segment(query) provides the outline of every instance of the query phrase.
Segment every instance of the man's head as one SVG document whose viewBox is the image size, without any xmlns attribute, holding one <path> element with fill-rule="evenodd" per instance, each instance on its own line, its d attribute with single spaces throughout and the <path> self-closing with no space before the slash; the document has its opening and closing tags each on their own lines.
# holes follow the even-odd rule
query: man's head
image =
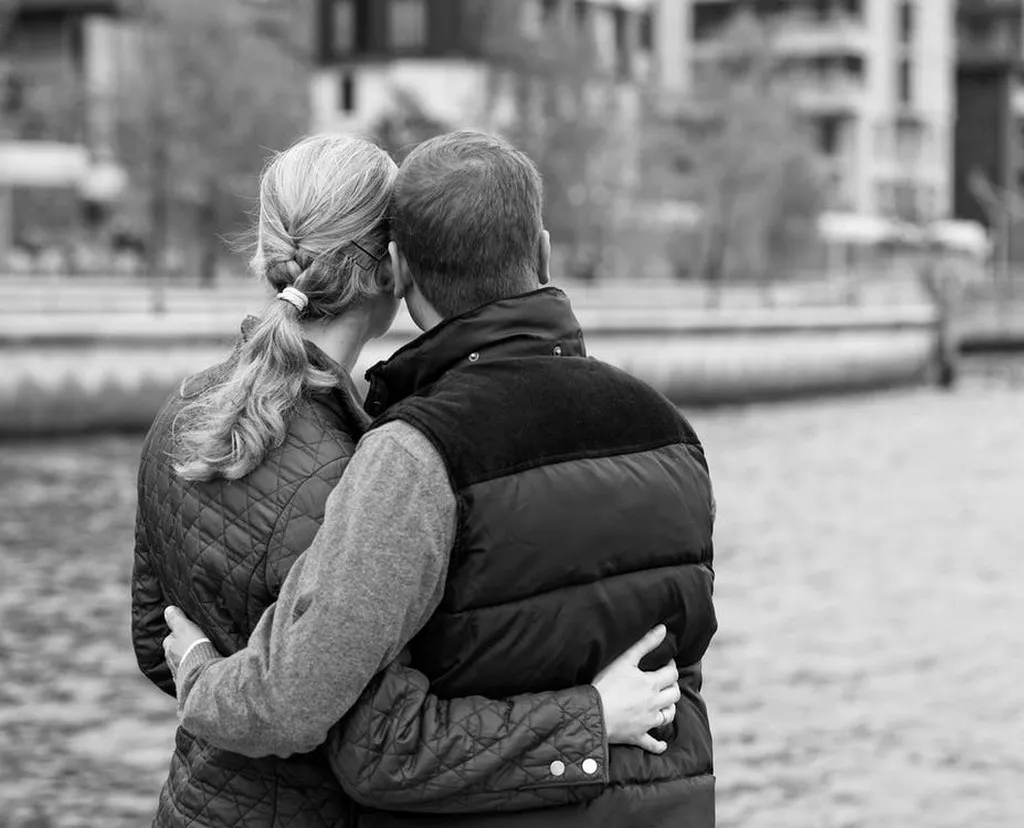
<svg viewBox="0 0 1024 828">
<path fill-rule="evenodd" d="M 548 281 L 549 239 L 542 222 L 542 180 L 532 160 L 501 139 L 481 133 L 464 131 L 446 134 L 427 141 L 415 148 L 402 164 L 395 188 L 391 214 L 391 253 L 396 279 L 396 292 L 406 300 L 414 320 L 422 329 L 487 303 L 528 292 Z"/>
</svg>

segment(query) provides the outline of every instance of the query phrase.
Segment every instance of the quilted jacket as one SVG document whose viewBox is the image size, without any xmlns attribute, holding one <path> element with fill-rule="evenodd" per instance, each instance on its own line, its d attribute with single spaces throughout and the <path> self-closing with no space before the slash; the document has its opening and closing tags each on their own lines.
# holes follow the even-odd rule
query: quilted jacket
<svg viewBox="0 0 1024 828">
<path fill-rule="evenodd" d="M 581 333 L 564 293 L 548 289 L 488 305 L 431 331 L 373 370 L 368 406 L 385 397 L 390 408 L 374 427 L 400 419 L 426 435 L 444 458 L 458 501 L 458 527 L 442 605 L 411 644 L 412 662 L 441 694 L 500 696 L 550 687 L 569 687 L 594 674 L 656 623 L 665 622 L 669 636 L 646 666 L 674 659 L 681 670 L 683 691 L 674 722 L 661 733 L 670 748 L 657 757 L 632 747 L 611 746 L 607 781 L 600 795 L 585 805 L 491 818 L 451 819 L 448 825 L 616 828 L 713 828 L 714 816 L 711 733 L 700 689 L 700 662 L 717 628 L 712 596 L 713 496 L 703 449 L 690 425 L 662 395 L 627 374 L 586 356 Z M 367 825 L 420 825 L 423 818 L 390 816 Z M 554 777 L 569 771 L 563 762 L 549 769 Z M 592 759 L 582 771 L 597 772 Z"/>
<path fill-rule="evenodd" d="M 357 825 L 357 807 L 351 795 L 375 806 L 443 810 L 454 801 L 464 809 L 535 808 L 546 804 L 583 801 L 597 793 L 590 779 L 520 794 L 532 768 L 545 767 L 570 744 L 588 752 L 605 739 L 600 707 L 594 688 L 581 687 L 570 693 L 541 693 L 499 703 L 477 698 L 442 701 L 431 695 L 424 676 L 397 662 L 377 677 L 350 715 L 352 738 L 331 740 L 352 770 L 340 785 L 331 772 L 326 747 L 300 757 L 251 759 L 215 748 L 179 728 L 169 774 L 160 796 L 155 826 L 271 826 L 278 828 Z M 175 687 L 163 657 L 162 640 L 168 633 L 161 614 L 167 604 L 176 604 L 205 631 L 219 651 L 227 655 L 242 648 L 265 608 L 273 602 L 290 566 L 311 541 L 321 521 L 325 504 L 367 423 L 348 378 L 340 369 L 338 387 L 303 401 L 291 417 L 286 441 L 244 480 L 189 483 L 178 479 L 170 467 L 173 422 L 186 400 L 220 380 L 230 368 L 230 360 L 188 380 L 166 403 L 145 440 L 139 474 L 136 543 L 132 588 L 132 634 L 140 669 L 160 688 L 173 696 Z M 310 356 L 328 368 L 334 364 L 311 345 Z M 508 773 L 509 756 L 516 758 L 515 773 Z"/>
</svg>

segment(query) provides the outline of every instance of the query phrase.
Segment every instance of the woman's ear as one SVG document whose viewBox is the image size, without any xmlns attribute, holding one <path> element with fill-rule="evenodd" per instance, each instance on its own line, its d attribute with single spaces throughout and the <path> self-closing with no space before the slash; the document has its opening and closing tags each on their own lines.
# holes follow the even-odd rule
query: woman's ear
<svg viewBox="0 0 1024 828">
<path fill-rule="evenodd" d="M 386 256 L 379 262 L 376 276 L 379 287 L 382 293 L 389 295 L 394 295 L 395 289 L 395 282 L 392 262 L 390 256 Z"/>
<path fill-rule="evenodd" d="M 396 242 L 390 241 L 388 247 L 388 257 L 390 264 L 390 271 L 394 286 L 393 291 L 396 299 L 405 299 L 412 286 L 412 282 L 407 263 Z"/>
</svg>

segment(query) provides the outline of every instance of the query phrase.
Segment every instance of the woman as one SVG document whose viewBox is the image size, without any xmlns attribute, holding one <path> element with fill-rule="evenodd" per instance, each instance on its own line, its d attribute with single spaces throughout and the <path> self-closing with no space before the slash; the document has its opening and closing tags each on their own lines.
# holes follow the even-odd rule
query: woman
<svg viewBox="0 0 1024 828">
<path fill-rule="evenodd" d="M 240 341 L 227 361 L 187 380 L 167 401 L 145 441 L 140 469 L 133 596 L 133 641 L 141 670 L 172 696 L 175 688 L 160 646 L 168 631 L 161 613 L 171 603 L 204 628 L 223 655 L 241 649 L 266 608 L 273 603 L 288 570 L 316 533 L 329 493 L 337 483 L 367 422 L 349 375 L 367 341 L 388 331 L 398 309 L 384 255 L 388 240 L 385 217 L 397 169 L 387 154 L 368 142 L 341 136 L 318 136 L 301 141 L 270 163 L 261 180 L 255 271 L 277 295 L 260 320 L 245 320 Z M 529 758 L 533 767 L 557 757 L 606 750 L 605 742 L 651 744 L 645 731 L 665 722 L 660 711 L 680 697 L 673 667 L 645 674 L 635 665 L 661 641 L 655 633 L 605 670 L 593 685 L 526 697 L 517 703 L 474 699 L 443 701 L 428 695 L 426 677 L 398 663 L 388 666 L 355 708 L 375 752 L 407 750 L 393 785 L 368 773 L 358 780 L 345 780 L 350 794 L 378 806 L 444 810 L 446 797 L 465 809 L 524 808 L 586 800 L 593 777 L 560 780 L 541 797 L 519 790 L 525 783 L 508 772 L 507 761 Z M 355 824 L 356 806 L 331 774 L 327 747 L 293 758 L 247 758 L 203 744 L 179 727 L 168 781 L 161 792 L 155 826 L 339 826 Z M 412 748 L 392 745 L 396 718 L 420 735 Z M 484 755 L 467 773 L 467 757 Z"/>
</svg>

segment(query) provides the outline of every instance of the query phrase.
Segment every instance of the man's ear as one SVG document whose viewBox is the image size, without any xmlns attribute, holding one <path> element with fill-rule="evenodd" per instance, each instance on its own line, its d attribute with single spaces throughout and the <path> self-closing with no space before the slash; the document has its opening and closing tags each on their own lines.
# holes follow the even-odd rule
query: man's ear
<svg viewBox="0 0 1024 828">
<path fill-rule="evenodd" d="M 550 272 L 551 246 L 550 233 L 545 228 L 541 234 L 539 243 L 538 266 L 538 278 L 541 285 L 547 285 L 551 280 Z"/>
<path fill-rule="evenodd" d="M 393 279 L 394 289 L 394 296 L 398 299 L 405 299 L 413 286 L 410 273 L 406 259 L 399 249 L 396 242 L 390 241 L 388 247 L 391 275 Z"/>
</svg>

